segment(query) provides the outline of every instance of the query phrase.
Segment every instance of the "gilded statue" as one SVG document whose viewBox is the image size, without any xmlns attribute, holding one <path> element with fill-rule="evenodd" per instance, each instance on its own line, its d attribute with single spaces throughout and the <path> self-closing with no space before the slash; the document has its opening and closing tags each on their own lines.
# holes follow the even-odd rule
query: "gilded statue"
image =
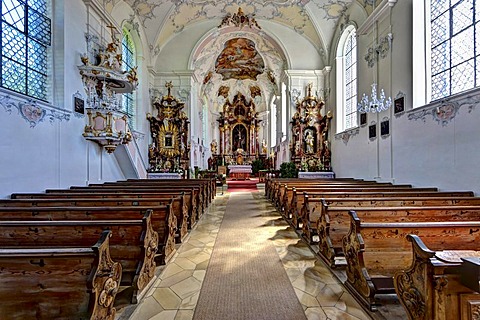
<svg viewBox="0 0 480 320">
<path fill-rule="evenodd" d="M 314 153 L 314 138 L 311 131 L 307 131 L 306 136 L 305 134 L 306 149 L 306 153 Z"/>
</svg>

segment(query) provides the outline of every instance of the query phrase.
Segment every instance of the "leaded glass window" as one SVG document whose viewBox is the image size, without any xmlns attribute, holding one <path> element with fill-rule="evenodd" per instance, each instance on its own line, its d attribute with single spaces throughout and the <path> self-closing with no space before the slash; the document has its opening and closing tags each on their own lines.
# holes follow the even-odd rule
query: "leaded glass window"
<svg viewBox="0 0 480 320">
<path fill-rule="evenodd" d="M 122 67 L 124 71 L 129 71 L 136 66 L 136 57 L 135 46 L 131 36 L 127 29 L 123 29 L 122 50 Z M 128 117 L 128 122 L 131 129 L 135 128 L 135 98 L 134 93 L 127 93 L 123 95 L 123 110 Z"/>
<path fill-rule="evenodd" d="M 344 117 L 345 119 L 345 125 L 344 129 L 348 129 L 357 126 L 357 70 L 356 37 L 356 30 L 352 28 L 347 37 L 344 48 L 344 61 L 345 65 L 344 70 L 345 103 Z"/>
<path fill-rule="evenodd" d="M 51 21 L 47 14 L 47 0 L 2 0 L 1 13 L 1 21 L 0 30 L 2 39 L 1 52 L 1 87 L 5 88 L 36 98 L 43 100 L 47 100 L 47 76 L 48 72 L 47 61 L 47 50 L 51 43 Z"/>
<path fill-rule="evenodd" d="M 431 24 L 431 82 L 432 100 L 436 100 L 464 91 L 480 86 L 480 7 L 477 0 L 431 0 L 430 8 Z"/>
</svg>

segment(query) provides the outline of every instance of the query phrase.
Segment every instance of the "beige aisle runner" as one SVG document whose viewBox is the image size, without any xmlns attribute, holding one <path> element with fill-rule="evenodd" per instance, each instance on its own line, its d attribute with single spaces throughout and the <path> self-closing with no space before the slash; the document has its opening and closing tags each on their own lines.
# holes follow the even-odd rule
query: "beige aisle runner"
<svg viewBox="0 0 480 320">
<path fill-rule="evenodd" d="M 295 293 L 273 244 L 268 239 L 268 232 L 262 232 L 262 228 L 268 219 L 262 218 L 260 208 L 250 193 L 232 193 L 226 207 L 226 211 L 212 253 L 193 318 L 195 320 L 259 319 L 266 320 L 299 320 L 306 319 L 303 309 Z"/>
</svg>

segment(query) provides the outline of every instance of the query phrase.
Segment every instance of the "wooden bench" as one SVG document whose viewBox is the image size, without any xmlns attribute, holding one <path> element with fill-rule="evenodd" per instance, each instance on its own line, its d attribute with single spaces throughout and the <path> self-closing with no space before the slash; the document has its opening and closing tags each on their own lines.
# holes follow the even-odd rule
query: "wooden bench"
<svg viewBox="0 0 480 320">
<path fill-rule="evenodd" d="M 100 185 L 129 185 L 142 186 L 175 187 L 196 187 L 200 188 L 201 197 L 204 199 L 205 210 L 214 198 L 216 194 L 216 187 L 214 179 L 188 179 L 184 180 L 168 179 L 129 179 L 125 181 L 107 182 Z M 93 184 L 89 186 L 97 186 L 99 185 Z"/>
<path fill-rule="evenodd" d="M 354 209 L 359 217 L 368 221 L 382 222 L 411 221 L 425 221 L 426 216 L 434 221 L 467 219 L 471 220 L 480 217 L 480 198 L 464 198 L 463 202 L 455 198 L 450 200 L 426 198 L 409 198 L 405 201 L 401 198 L 377 198 L 341 199 L 337 201 L 327 198 L 308 206 L 310 221 L 302 228 L 305 238 L 313 242 L 313 236 L 318 235 L 319 254 L 332 268 L 338 265 L 338 258 L 343 256 L 342 245 L 342 239 L 348 232 L 350 225 L 349 209 Z"/>
<path fill-rule="evenodd" d="M 411 245 L 405 236 L 409 234 L 415 234 L 422 238 L 431 250 L 448 250 L 449 246 L 456 242 L 456 247 L 460 243 L 465 250 L 478 250 L 480 241 L 480 221 L 474 219 L 479 217 L 472 217 L 471 221 L 466 221 L 466 217 L 462 217 L 462 221 L 447 221 L 444 216 L 441 221 L 434 221 L 433 215 L 425 215 L 424 220 L 418 219 L 414 222 L 378 222 L 362 221 L 354 210 L 350 210 L 350 228 L 347 235 L 343 239 L 343 249 L 347 263 L 345 286 L 354 296 L 373 311 L 377 310 L 376 294 L 394 294 L 393 276 L 398 272 L 407 269 L 412 263 L 412 256 Z"/>
<path fill-rule="evenodd" d="M 283 191 L 282 200 L 280 201 L 281 205 L 279 209 L 282 214 L 288 219 L 291 219 L 292 214 L 293 214 L 292 210 L 294 206 L 294 200 L 293 202 L 294 194 L 298 190 L 301 192 L 314 189 L 331 188 L 340 187 L 338 188 L 351 187 L 356 187 L 359 189 L 367 188 L 371 186 L 376 188 L 377 187 L 389 187 L 393 185 L 390 183 L 375 183 L 364 182 L 360 183 L 345 184 L 347 183 L 339 184 L 335 183 L 329 184 L 284 184 Z M 412 187 L 409 185 L 400 185 L 406 187 Z"/>
<path fill-rule="evenodd" d="M 351 185 L 337 186 L 339 185 L 330 186 L 322 185 L 314 187 L 296 187 L 297 192 L 336 192 L 336 191 L 349 193 L 348 192 L 362 191 L 365 192 L 372 192 L 393 191 L 391 190 L 400 191 L 406 191 L 414 189 L 421 191 L 438 191 L 438 188 L 414 188 L 409 185 L 378 185 L 366 184 L 361 186 L 357 185 Z M 286 190 L 285 188 L 279 196 L 278 205 L 279 210 L 283 210 L 287 204 Z M 289 201 L 293 201 L 293 195 L 291 200 Z"/>
<path fill-rule="evenodd" d="M 396 273 L 394 277 L 394 284 L 397 295 L 405 310 L 410 320 L 421 320 L 478 319 L 478 305 L 480 305 L 480 295 L 478 291 L 478 276 L 474 279 L 468 279 L 477 285 L 476 289 L 465 286 L 463 278 L 467 272 L 465 257 L 480 257 L 480 245 L 470 247 L 477 251 L 466 250 L 465 241 L 446 241 L 441 250 L 434 251 L 427 247 L 417 235 L 410 234 L 406 237 L 411 243 L 411 250 L 413 257 L 411 265 L 406 269 Z"/>
<path fill-rule="evenodd" d="M 0 207 L 46 207 L 62 207 L 66 206 L 85 207 L 97 206 L 104 207 L 139 206 L 145 207 L 158 206 L 165 206 L 170 205 L 176 217 L 177 221 L 175 240 L 178 244 L 188 235 L 188 208 L 186 203 L 184 194 L 176 195 L 166 195 L 163 197 L 157 196 L 153 198 L 119 198 L 114 195 L 110 197 L 103 196 L 102 194 L 97 194 L 86 196 L 80 193 L 69 195 L 61 193 L 58 196 L 50 198 L 22 199 L 0 199 Z"/>
<path fill-rule="evenodd" d="M 198 185 L 205 185 L 207 190 L 208 197 L 210 200 L 209 202 L 215 198 L 216 194 L 216 177 L 212 178 L 202 179 L 188 179 L 174 180 L 172 183 L 172 179 L 129 179 L 125 181 L 130 182 L 139 182 L 144 183 L 142 182 L 150 181 L 147 183 L 151 183 L 151 181 L 158 184 L 163 184 L 172 185 L 172 184 L 193 186 Z"/>
<path fill-rule="evenodd" d="M 445 191 L 419 191 L 414 188 L 412 190 L 402 191 L 367 192 L 358 191 L 345 193 L 346 192 L 308 192 L 304 191 L 300 193 L 294 190 L 292 210 L 291 224 L 298 230 L 301 226 L 301 221 L 305 211 L 305 196 L 308 196 L 310 202 L 319 201 L 315 199 L 330 198 L 356 198 L 369 197 L 373 198 L 388 197 L 400 197 L 404 198 L 409 197 L 450 197 L 454 198 L 463 197 L 473 197 L 473 192 L 469 191 L 462 192 L 462 191 L 449 192 Z"/>
<path fill-rule="evenodd" d="M 13 221 L 2 219 L 0 223 L 0 247 L 4 249 L 13 249 L 37 247 L 47 248 L 52 247 L 76 247 L 87 246 L 96 241 L 105 229 L 113 232 L 110 241 L 110 254 L 113 260 L 119 262 L 122 267 L 122 285 L 132 292 L 131 303 L 137 303 L 137 297 L 153 278 L 156 265 L 155 257 L 158 247 L 158 234 L 153 230 L 151 220 L 152 212 L 148 211 L 137 219 L 109 220 L 66 220 L 59 218 L 54 221 L 32 220 L 26 220 L 19 217 L 17 221 Z M 32 211 L 28 212 L 28 208 L 24 208 L 25 215 L 32 215 Z M 20 215 L 20 211 L 16 212 Z"/>
<path fill-rule="evenodd" d="M 79 190 L 82 192 L 121 192 L 144 193 L 153 193 L 158 192 L 162 193 L 169 192 L 192 192 L 195 198 L 196 208 L 195 216 L 196 215 L 195 221 L 198 221 L 203 214 L 206 207 L 205 208 L 204 200 L 199 187 L 179 187 L 174 186 L 170 187 L 164 186 L 145 186 L 123 185 L 114 185 L 108 186 L 106 185 L 102 187 L 89 187 L 73 186 L 69 189 L 47 189 L 46 192 L 49 193 L 53 192 L 56 193 L 62 192 L 67 193 L 72 190 Z"/>
<path fill-rule="evenodd" d="M 160 192 L 137 192 L 133 190 L 122 192 L 121 190 L 89 192 L 88 190 L 68 190 L 69 191 L 63 190 L 59 192 L 37 193 L 15 193 L 11 194 L 11 199 L 56 199 L 63 198 L 70 199 L 79 198 L 106 199 L 113 198 L 111 199 L 137 198 L 141 199 L 146 198 L 146 199 L 155 198 L 166 198 L 178 196 L 185 197 L 185 201 L 187 205 L 188 219 L 187 227 L 190 229 L 194 227 L 197 221 L 196 208 L 196 201 L 192 190 L 182 191 L 175 191 L 175 190 Z"/>
<path fill-rule="evenodd" d="M 145 206 L 101 207 L 102 206 L 80 207 L 75 206 L 67 207 L 0 207 L 0 220 L 6 221 L 10 220 L 17 221 L 23 221 L 23 219 L 44 221 L 47 220 L 89 220 L 93 221 L 100 220 L 111 220 L 118 221 L 125 220 L 138 219 L 148 213 L 149 216 L 148 223 L 156 234 L 155 239 L 157 239 L 156 247 L 159 249 L 155 256 L 155 261 L 159 264 L 164 264 L 172 257 L 176 250 L 175 248 L 176 218 L 172 211 L 171 205 L 163 205 L 161 206 Z"/>
<path fill-rule="evenodd" d="M 305 179 L 293 178 L 268 178 L 268 176 L 265 182 L 265 192 L 266 198 L 272 200 L 273 198 L 274 191 L 278 185 L 278 184 L 291 182 L 291 183 L 295 182 L 299 182 L 306 181 Z M 334 179 L 313 179 L 308 181 L 319 182 L 323 182 L 327 183 L 330 181 L 339 182 L 343 182 L 343 181 L 347 182 L 365 181 L 361 179 L 347 178 L 336 178 Z"/>
<path fill-rule="evenodd" d="M 301 180 L 285 181 L 278 181 L 273 183 L 271 192 L 269 190 L 270 196 L 272 201 L 279 196 L 281 192 L 285 185 L 288 185 L 293 187 L 302 185 L 303 186 L 311 186 L 313 187 L 317 185 L 330 185 L 332 186 L 336 185 L 340 186 L 347 185 L 371 184 L 375 184 L 379 183 L 375 181 L 351 180 L 326 179 L 319 179 L 311 180 L 299 179 Z"/>
<path fill-rule="evenodd" d="M 114 302 L 121 280 L 122 268 L 120 263 L 113 261 L 110 256 L 110 248 L 109 239 L 112 231 L 102 231 L 94 246 L 77 246 L 69 248 L 54 246 L 47 248 L 43 248 L 37 245 L 27 248 L 0 248 L 0 301 L 0 313 L 2 319 L 103 319 L 114 320 L 116 313 Z"/>
</svg>

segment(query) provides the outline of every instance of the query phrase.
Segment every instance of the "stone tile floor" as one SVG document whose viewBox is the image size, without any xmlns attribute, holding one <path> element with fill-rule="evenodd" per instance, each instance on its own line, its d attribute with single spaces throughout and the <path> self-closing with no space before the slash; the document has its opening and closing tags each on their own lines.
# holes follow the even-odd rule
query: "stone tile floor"
<svg viewBox="0 0 480 320">
<path fill-rule="evenodd" d="M 143 320 L 188 320 L 192 319 L 206 270 L 230 194 L 227 191 L 224 195 L 218 194 L 208 211 L 201 219 L 189 235 L 184 243 L 179 246 L 175 255 L 166 266 L 159 268 L 157 277 L 150 288 L 136 306 L 130 306 L 119 311 L 116 319 Z M 261 216 L 269 218 L 261 231 L 273 235 L 269 238 L 274 244 L 292 284 L 309 320 L 320 319 L 324 320 L 333 319 L 372 319 L 364 311 L 323 263 L 319 261 L 308 247 L 289 226 L 270 204 L 265 200 L 263 190 L 253 193 L 254 198 L 258 200 L 262 209 Z"/>
</svg>

